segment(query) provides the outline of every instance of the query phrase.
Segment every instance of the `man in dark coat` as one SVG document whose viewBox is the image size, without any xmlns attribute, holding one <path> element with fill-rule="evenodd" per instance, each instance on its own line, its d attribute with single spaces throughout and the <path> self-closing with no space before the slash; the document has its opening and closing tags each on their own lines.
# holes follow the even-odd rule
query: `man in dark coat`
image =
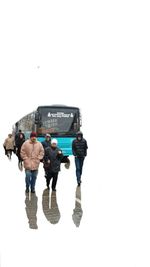
<svg viewBox="0 0 150 267">
<path fill-rule="evenodd" d="M 81 178 L 83 166 L 84 160 L 87 155 L 87 148 L 88 150 L 87 141 L 83 138 L 83 134 L 82 132 L 78 132 L 75 140 L 73 140 L 72 147 L 73 154 L 75 157 L 76 172 L 77 182 L 79 187 L 81 183 Z"/>
<path fill-rule="evenodd" d="M 42 143 L 44 150 L 48 147 L 52 146 L 51 145 L 51 135 L 50 134 L 46 134 L 45 139 Z"/>
<path fill-rule="evenodd" d="M 58 176 L 59 170 L 60 172 L 60 167 L 61 161 L 63 157 L 62 151 L 57 147 L 57 140 L 55 139 L 54 138 L 51 142 L 51 146 L 46 148 L 45 150 L 44 163 L 44 167 L 46 175 L 46 181 L 47 187 L 49 190 L 50 180 L 53 179 L 52 184 L 52 190 L 55 191 L 56 191 L 56 187 Z"/>
</svg>

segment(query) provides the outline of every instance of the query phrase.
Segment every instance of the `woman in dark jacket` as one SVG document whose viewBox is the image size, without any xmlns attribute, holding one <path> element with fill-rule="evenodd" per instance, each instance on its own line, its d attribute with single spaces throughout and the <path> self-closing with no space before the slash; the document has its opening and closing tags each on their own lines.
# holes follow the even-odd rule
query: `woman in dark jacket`
<svg viewBox="0 0 150 267">
<path fill-rule="evenodd" d="M 59 170 L 60 172 L 60 167 L 61 161 L 63 157 L 62 151 L 57 147 L 57 140 L 55 139 L 54 138 L 51 142 L 51 146 L 46 148 L 45 150 L 44 163 L 44 167 L 46 175 L 46 181 L 47 187 L 49 190 L 50 180 L 53 179 L 52 184 L 52 190 L 55 191 L 56 191 L 56 187 L 58 176 Z"/>
<path fill-rule="evenodd" d="M 18 158 L 18 166 L 21 171 L 23 168 L 23 161 L 20 154 L 21 152 L 21 148 L 23 144 L 25 141 L 25 137 L 23 133 L 21 131 L 18 135 L 18 136 L 15 143 L 16 150 L 16 154 Z"/>
</svg>

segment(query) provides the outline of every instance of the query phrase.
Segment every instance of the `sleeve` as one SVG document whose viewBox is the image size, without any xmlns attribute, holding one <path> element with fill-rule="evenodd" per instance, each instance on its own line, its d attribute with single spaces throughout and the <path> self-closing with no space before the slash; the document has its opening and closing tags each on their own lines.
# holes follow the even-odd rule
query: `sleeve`
<svg viewBox="0 0 150 267">
<path fill-rule="evenodd" d="M 76 151 L 75 140 L 73 140 L 72 145 L 72 151 L 74 156 L 76 156 Z"/>
<path fill-rule="evenodd" d="M 41 143 L 44 149 L 45 149 L 45 141 L 44 141 Z"/>
<path fill-rule="evenodd" d="M 39 157 L 38 155 L 39 160 L 42 160 L 44 156 L 44 149 L 41 143 L 40 142 L 40 146 Z"/>
<path fill-rule="evenodd" d="M 58 153 L 57 156 L 58 159 L 61 160 L 62 160 L 64 156 L 61 149 L 58 148 L 58 152 L 61 151 L 61 154 Z"/>
<path fill-rule="evenodd" d="M 6 147 L 7 141 L 7 139 L 5 139 L 3 146 L 4 147 Z"/>
<path fill-rule="evenodd" d="M 46 147 L 45 152 L 43 160 L 44 158 L 44 162 L 47 162 L 49 159 L 49 149 L 47 148 Z"/>
<path fill-rule="evenodd" d="M 23 139 L 25 142 L 25 134 L 23 132 Z"/>
<path fill-rule="evenodd" d="M 28 158 L 26 151 L 26 146 L 24 142 L 23 145 L 22 145 L 20 154 L 22 159 L 24 160 Z"/>
<path fill-rule="evenodd" d="M 12 141 L 14 147 L 15 145 L 15 138 L 13 136 Z"/>
<path fill-rule="evenodd" d="M 85 139 L 85 155 L 87 155 L 87 151 L 88 147 L 87 142 Z"/>
</svg>

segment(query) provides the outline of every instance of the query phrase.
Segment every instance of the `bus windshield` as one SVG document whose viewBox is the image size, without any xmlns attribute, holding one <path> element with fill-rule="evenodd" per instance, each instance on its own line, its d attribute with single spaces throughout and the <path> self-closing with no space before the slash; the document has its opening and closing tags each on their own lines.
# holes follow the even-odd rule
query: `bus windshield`
<svg viewBox="0 0 150 267">
<path fill-rule="evenodd" d="M 40 122 L 37 130 L 39 134 L 44 134 L 48 132 L 50 133 L 61 134 L 72 133 L 78 131 L 79 119 L 79 110 L 74 108 L 56 108 L 40 107 L 42 108 L 38 108 L 38 110 L 40 117 Z"/>
</svg>

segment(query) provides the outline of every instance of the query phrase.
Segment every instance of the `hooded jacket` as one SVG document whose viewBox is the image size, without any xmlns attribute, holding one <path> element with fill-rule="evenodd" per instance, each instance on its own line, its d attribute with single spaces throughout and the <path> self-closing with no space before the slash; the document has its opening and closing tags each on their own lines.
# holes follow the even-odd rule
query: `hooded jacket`
<svg viewBox="0 0 150 267">
<path fill-rule="evenodd" d="M 88 150 L 87 142 L 83 137 L 83 136 L 82 132 L 78 132 L 77 135 L 76 139 L 74 141 L 73 139 L 72 147 L 72 151 L 74 156 L 79 157 L 83 157 L 87 156 L 87 148 Z M 79 135 L 81 138 L 81 140 L 78 140 Z"/>
</svg>

